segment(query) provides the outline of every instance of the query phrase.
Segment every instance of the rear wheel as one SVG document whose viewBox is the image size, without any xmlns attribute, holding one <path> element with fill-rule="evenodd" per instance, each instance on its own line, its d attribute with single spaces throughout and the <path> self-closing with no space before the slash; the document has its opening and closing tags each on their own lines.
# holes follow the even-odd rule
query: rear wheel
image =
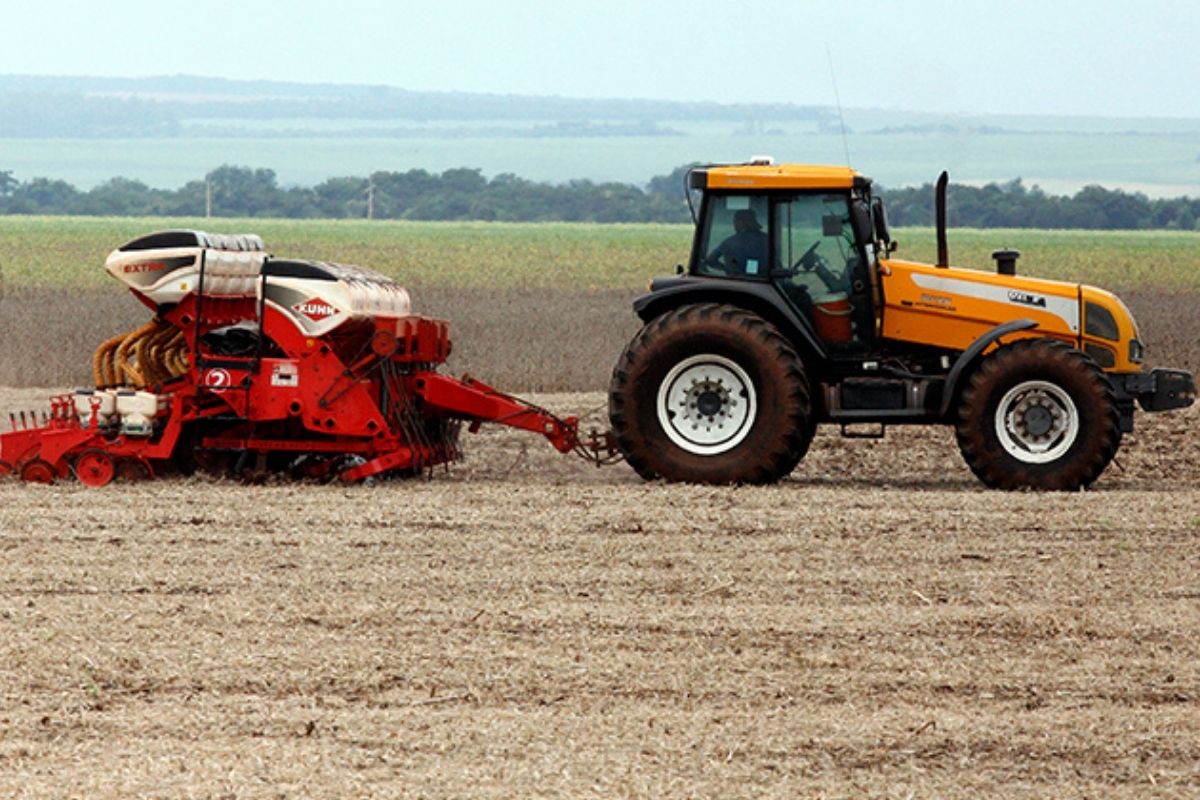
<svg viewBox="0 0 1200 800">
<path fill-rule="evenodd" d="M 647 324 L 627 347 L 614 370 L 610 393 L 610 420 L 619 445 L 631 466 L 644 478 L 717 484 L 774 482 L 787 475 L 806 452 L 813 430 L 808 383 L 796 351 L 774 327 L 755 314 L 727 305 L 711 303 L 685 306 L 667 313 Z"/>
<path fill-rule="evenodd" d="M 1098 365 L 1086 353 L 1054 340 L 1022 340 L 1000 348 L 984 360 L 963 392 L 956 432 L 960 450 L 973 472 L 988 486 L 1005 489 L 1075 490 L 1089 485 L 1097 479 L 1117 452 L 1121 437 L 1118 412 L 1112 386 Z"/>
</svg>

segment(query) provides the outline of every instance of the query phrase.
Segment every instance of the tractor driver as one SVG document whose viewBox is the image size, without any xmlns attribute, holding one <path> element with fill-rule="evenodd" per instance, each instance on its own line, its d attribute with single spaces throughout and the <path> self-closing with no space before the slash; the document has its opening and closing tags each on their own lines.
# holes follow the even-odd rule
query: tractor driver
<svg viewBox="0 0 1200 800">
<path fill-rule="evenodd" d="M 759 274 L 766 269 L 768 257 L 768 237 L 762 230 L 753 209 L 743 209 L 734 212 L 733 221 L 735 233 L 724 240 L 705 258 L 704 263 L 712 267 L 722 268 L 727 274 Z"/>
</svg>

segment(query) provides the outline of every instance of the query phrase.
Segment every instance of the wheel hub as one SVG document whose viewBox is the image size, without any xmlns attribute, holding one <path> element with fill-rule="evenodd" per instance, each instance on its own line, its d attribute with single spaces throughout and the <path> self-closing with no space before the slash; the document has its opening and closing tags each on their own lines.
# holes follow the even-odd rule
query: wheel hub
<svg viewBox="0 0 1200 800">
<path fill-rule="evenodd" d="M 721 388 L 715 391 L 710 389 L 701 392 L 696 400 L 695 407 L 700 414 L 711 418 L 722 412 L 722 409 L 725 405 L 728 399 L 728 393 Z"/>
<path fill-rule="evenodd" d="M 737 363 L 726 357 L 713 354 L 704 354 L 685 359 L 668 372 L 660 385 L 658 396 L 658 416 L 663 429 L 670 440 L 688 452 L 700 455 L 715 455 L 736 447 L 745 437 L 752 426 L 757 411 L 755 390 L 749 376 Z"/>
<path fill-rule="evenodd" d="M 1027 434 L 1037 439 L 1046 438 L 1061 422 L 1061 418 L 1056 418 L 1054 411 L 1040 400 L 1029 403 L 1018 423 Z"/>
</svg>

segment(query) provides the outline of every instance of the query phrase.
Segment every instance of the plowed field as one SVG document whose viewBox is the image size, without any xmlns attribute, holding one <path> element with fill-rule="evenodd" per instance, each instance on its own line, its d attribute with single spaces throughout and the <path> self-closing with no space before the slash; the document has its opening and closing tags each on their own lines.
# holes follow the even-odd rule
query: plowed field
<svg viewBox="0 0 1200 800">
<path fill-rule="evenodd" d="M 1200 797 L 1200 408 L 1139 419 L 1116 461 L 1089 492 L 1069 494 L 986 492 L 962 464 L 949 429 L 893 429 L 883 441 L 847 441 L 824 429 L 796 473 L 776 487 L 721 489 L 641 483 L 626 466 L 597 469 L 557 453 L 535 437 L 491 429 L 466 438 L 467 461 L 433 477 L 366 488 L 188 479 L 87 489 L 71 482 L 49 488 L 0 481 L 0 798 L 652 797 L 841 798 Z M 471 372 L 504 389 L 590 392 L 534 398 L 562 413 L 597 408 L 615 357 L 638 325 L 628 304 L 648 278 L 686 256 L 689 232 L 682 227 L 262 223 L 222 220 L 222 231 L 261 230 L 280 254 L 362 262 L 400 278 L 413 291 L 417 309 L 453 321 L 452 373 Z M 95 344 L 144 323 L 147 312 L 98 269 L 108 248 L 162 221 L 23 219 L 0 224 L 0 385 L 85 385 Z M 994 245 L 1020 245 L 1023 273 L 1096 283 L 1118 291 L 1138 318 L 1153 364 L 1200 370 L 1196 245 L 1192 234 L 955 233 L 953 253 L 988 269 Z M 0 389 L 0 425 L 14 409 L 46 409 L 46 389 Z M 930 258 L 932 231 L 906 231 L 905 257 Z"/>
<path fill-rule="evenodd" d="M 624 465 L 601 470 L 561 457 L 535 438 L 491 430 L 465 440 L 469 460 L 445 474 L 367 489 L 289 484 L 257 486 L 193 479 L 90 489 L 0 484 L 0 796 L 25 797 L 1109 797 L 1196 797 L 1200 789 L 1200 412 L 1141 417 L 1114 464 L 1091 491 L 1075 495 L 985 492 L 961 463 L 949 430 L 894 430 L 885 441 L 846 441 L 825 430 L 792 478 L 768 488 L 698 488 L 641 483 Z M 3 390 L 0 411 L 44 406 L 44 390 Z M 537 397 L 562 412 L 598 407 L 601 394 Z"/>
</svg>

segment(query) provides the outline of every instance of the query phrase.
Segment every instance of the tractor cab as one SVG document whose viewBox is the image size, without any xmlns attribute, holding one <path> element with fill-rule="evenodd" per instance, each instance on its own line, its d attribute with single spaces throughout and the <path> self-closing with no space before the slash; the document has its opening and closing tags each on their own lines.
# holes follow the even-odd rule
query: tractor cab
<svg viewBox="0 0 1200 800">
<path fill-rule="evenodd" d="M 703 190 L 688 273 L 692 276 L 751 282 L 775 288 L 826 352 L 835 355 L 868 352 L 877 329 L 876 296 L 872 265 L 880 238 L 888 239 L 879 201 L 873 205 L 880 222 L 878 232 L 873 222 L 869 180 L 849 169 L 800 165 L 754 165 L 694 170 L 689 177 L 689 188 Z"/>
</svg>

